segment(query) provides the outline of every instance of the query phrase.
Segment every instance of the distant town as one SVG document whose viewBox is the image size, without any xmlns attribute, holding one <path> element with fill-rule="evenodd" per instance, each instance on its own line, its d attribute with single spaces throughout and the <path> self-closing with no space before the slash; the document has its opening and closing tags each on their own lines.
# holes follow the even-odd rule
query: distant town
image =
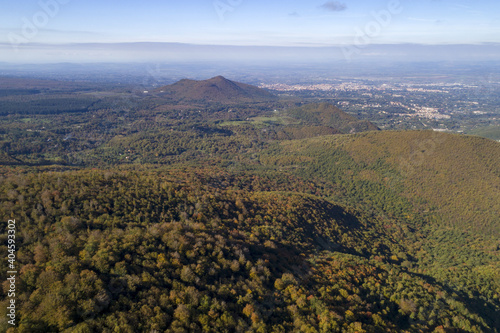
<svg viewBox="0 0 500 333">
<path fill-rule="evenodd" d="M 281 96 L 299 96 L 303 98 L 313 98 L 330 99 L 345 111 L 357 116 L 374 122 L 383 129 L 433 129 L 437 131 L 470 132 L 479 127 L 500 125 L 500 83 L 491 81 L 467 82 L 447 82 L 419 83 L 409 82 L 402 82 L 388 83 L 381 79 L 350 79 L 339 79 L 331 83 L 305 83 L 297 84 L 275 83 L 260 83 L 260 87 L 270 90 Z"/>
</svg>

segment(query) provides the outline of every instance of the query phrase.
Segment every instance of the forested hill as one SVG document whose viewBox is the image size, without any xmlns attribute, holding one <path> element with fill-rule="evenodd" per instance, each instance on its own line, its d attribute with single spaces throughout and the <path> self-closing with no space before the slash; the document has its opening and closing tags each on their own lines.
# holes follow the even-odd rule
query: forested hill
<svg viewBox="0 0 500 333">
<path fill-rule="evenodd" d="M 368 207 L 379 207 L 389 214 L 402 213 L 400 208 L 388 206 L 390 201 L 386 195 L 393 194 L 412 205 L 415 209 L 424 214 L 435 217 L 434 221 L 444 228 L 449 228 L 466 233 L 480 234 L 484 237 L 500 238 L 500 144 L 491 140 L 475 137 L 453 135 L 429 131 L 387 132 L 364 133 L 352 136 L 337 136 L 319 137 L 306 140 L 287 141 L 280 144 L 279 150 L 274 150 L 260 160 L 266 163 L 270 163 L 286 169 L 293 169 L 296 174 L 330 180 L 341 188 L 352 186 L 352 193 L 339 193 L 338 200 L 345 198 L 353 199 L 353 195 Z M 376 194 L 377 189 L 383 191 L 384 195 L 377 198 Z M 411 220 L 412 214 L 408 213 L 407 219 Z"/>
<path fill-rule="evenodd" d="M 199 81 L 184 79 L 178 82 L 168 86 L 164 86 L 155 90 L 156 93 L 178 100 L 204 101 L 208 102 L 229 103 L 239 103 L 265 101 L 273 101 L 277 100 L 276 96 L 263 89 L 250 85 L 229 80 L 221 76 L 218 76 L 207 80 Z"/>
<path fill-rule="evenodd" d="M 379 131 L 374 125 L 355 119 L 330 104 L 271 101 L 234 104 L 176 101 L 159 93 L 132 95 L 120 89 L 103 92 L 58 90 L 55 96 L 29 85 L 34 91 L 0 96 L 9 110 L 27 107 L 23 113 L 0 112 L 0 220 L 16 220 L 16 328 L 7 323 L 8 282 L 6 270 L 0 271 L 0 332 L 436 332 L 500 332 L 500 144 L 487 139 L 426 131 Z M 7 222 L 0 224 L 0 267 L 8 267 Z"/>
<path fill-rule="evenodd" d="M 498 294 L 498 285 L 489 271 L 447 273 L 467 279 L 445 283 L 417 254 L 429 245 L 416 249 L 414 243 L 426 241 L 420 231 L 411 234 L 406 224 L 400 224 L 402 235 L 384 226 L 384 221 L 332 203 L 318 196 L 306 194 L 315 183 L 303 184 L 301 179 L 249 175 L 235 178 L 222 169 L 195 169 L 181 171 L 106 171 L 92 170 L 16 175 L 3 179 L 2 196 L 2 219 L 16 215 L 20 247 L 17 264 L 22 268 L 17 285 L 19 332 L 52 331 L 82 332 L 122 330 L 127 331 L 209 331 L 244 330 L 287 332 L 327 331 L 408 332 L 446 327 L 459 327 L 465 330 L 491 332 L 497 324 L 498 299 L 492 294 L 492 299 L 482 298 L 480 287 Z M 465 282 L 469 284 L 462 289 L 457 286 Z M 2 329 L 8 328 L 3 318 Z"/>
<path fill-rule="evenodd" d="M 303 106 L 289 109 L 286 114 L 291 117 L 299 120 L 306 124 L 328 126 L 337 130 L 341 133 L 347 134 L 348 133 L 355 133 L 367 131 L 374 131 L 379 130 L 375 125 L 367 121 L 362 121 L 354 117 L 349 115 L 330 103 L 310 103 Z"/>
<path fill-rule="evenodd" d="M 17 218 L 20 272 L 18 313 L 21 323 L 17 331 L 57 331 L 80 332 L 122 330 L 208 331 L 243 330 L 287 332 L 292 331 L 400 332 L 443 331 L 497 332 L 500 306 L 498 222 L 499 144 L 483 139 L 429 132 L 370 132 L 365 134 L 328 136 L 279 142 L 257 155 L 251 152 L 221 158 L 219 166 L 209 166 L 201 159 L 168 167 L 134 164 L 104 170 L 94 169 L 3 167 L 1 219 Z M 240 165 L 222 167 L 235 157 Z"/>
</svg>

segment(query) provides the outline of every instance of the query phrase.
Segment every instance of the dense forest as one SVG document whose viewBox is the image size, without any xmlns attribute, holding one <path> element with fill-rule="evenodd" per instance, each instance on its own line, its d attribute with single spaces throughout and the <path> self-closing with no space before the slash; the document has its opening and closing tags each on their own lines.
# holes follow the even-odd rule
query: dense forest
<svg viewBox="0 0 500 333">
<path fill-rule="evenodd" d="M 9 287 L 7 269 L 0 270 L 0 330 L 7 332 L 500 332 L 500 144 L 483 138 L 426 131 L 380 131 L 371 123 L 361 122 L 329 104 L 305 104 L 299 101 L 259 100 L 255 102 L 176 100 L 161 93 L 140 94 L 112 86 L 95 91 L 84 85 L 8 80 L 12 88 L 0 86 L 0 209 L 1 267 L 8 267 L 8 220 L 16 220 L 16 325 L 8 324 Z"/>
</svg>

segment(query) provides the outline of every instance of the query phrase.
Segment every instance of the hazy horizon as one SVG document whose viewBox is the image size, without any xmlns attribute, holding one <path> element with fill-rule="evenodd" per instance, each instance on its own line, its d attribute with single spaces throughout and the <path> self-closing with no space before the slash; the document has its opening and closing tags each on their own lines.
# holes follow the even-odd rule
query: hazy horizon
<svg viewBox="0 0 500 333">
<path fill-rule="evenodd" d="M 265 1 L 224 0 L 180 2 L 150 1 L 146 4 L 128 0 L 117 3 L 111 2 L 60 0 L 30 0 L 21 2 L 6 2 L 0 15 L 0 61 L 16 63 L 94 62 L 112 61 L 121 62 L 171 60 L 213 60 L 295 61 L 299 59 L 314 61 L 344 60 L 348 62 L 359 59 L 448 60 L 499 60 L 500 50 L 500 3 L 493 1 L 454 1 L 440 0 L 413 2 L 408 0 L 366 1 L 336 1 L 316 0 L 308 2 L 292 1 Z"/>
<path fill-rule="evenodd" d="M 490 61 L 499 60 L 500 48 L 500 43 L 489 43 L 473 45 L 461 44 L 442 45 L 406 44 L 382 44 L 366 45 L 361 48 L 345 45 L 322 47 L 249 46 L 221 45 L 202 45 L 179 43 L 162 43 L 141 42 L 137 43 L 85 43 L 63 44 L 29 44 L 21 45 L 15 50 L 10 44 L 0 43 L 0 62 L 20 64 L 53 63 L 67 62 L 71 63 L 130 62 L 152 62 L 205 61 L 235 61 L 260 63 L 265 62 L 289 63 L 294 62 L 315 62 L 326 63 L 334 61 L 341 61 L 350 62 L 371 60 L 376 61 Z"/>
</svg>

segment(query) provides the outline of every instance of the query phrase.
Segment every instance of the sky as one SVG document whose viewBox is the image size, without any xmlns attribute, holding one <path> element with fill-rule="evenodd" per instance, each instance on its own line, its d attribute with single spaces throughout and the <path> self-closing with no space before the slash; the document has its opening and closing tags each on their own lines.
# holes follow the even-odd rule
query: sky
<svg viewBox="0 0 500 333">
<path fill-rule="evenodd" d="M 182 43 L 209 45 L 322 47 L 331 46 L 355 47 L 355 51 L 368 45 L 397 44 L 409 43 L 431 45 L 500 43 L 500 1 L 496 0 L 369 0 L 332 1 L 320 0 L 195 0 L 185 1 L 163 0 L 112 0 L 0 0 L 0 61 L 12 61 L 16 59 L 29 59 L 29 53 L 34 55 L 50 47 L 79 43 L 122 43 L 145 42 Z"/>
</svg>

